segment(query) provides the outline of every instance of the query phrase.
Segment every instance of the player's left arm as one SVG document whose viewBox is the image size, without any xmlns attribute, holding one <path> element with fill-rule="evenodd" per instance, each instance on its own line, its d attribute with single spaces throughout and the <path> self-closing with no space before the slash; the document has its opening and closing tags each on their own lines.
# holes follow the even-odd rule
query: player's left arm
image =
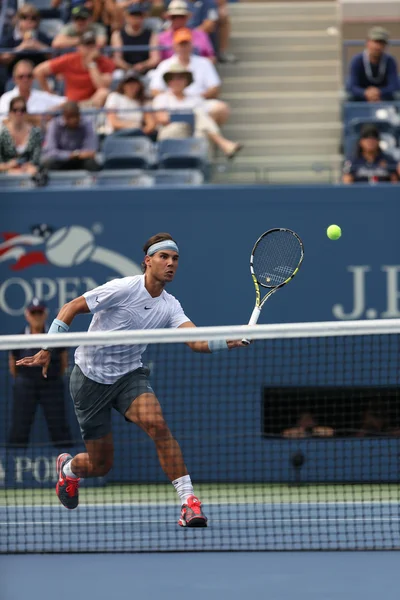
<svg viewBox="0 0 400 600">
<path fill-rule="evenodd" d="M 208 341 L 199 341 L 195 342 L 189 342 L 185 343 L 195 352 L 204 353 L 212 353 L 212 350 L 210 350 L 209 343 Z M 226 341 L 227 348 L 230 349 L 238 347 L 242 347 L 246 345 L 240 340 L 234 340 L 230 341 Z M 187 321 L 180 325 L 179 328 L 194 328 L 197 326 L 193 322 Z"/>
</svg>

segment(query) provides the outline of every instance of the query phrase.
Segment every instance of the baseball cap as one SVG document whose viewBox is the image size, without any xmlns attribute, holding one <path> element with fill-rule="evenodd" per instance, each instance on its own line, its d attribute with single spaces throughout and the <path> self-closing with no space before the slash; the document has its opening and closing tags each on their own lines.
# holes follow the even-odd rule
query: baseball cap
<svg viewBox="0 0 400 600">
<path fill-rule="evenodd" d="M 85 45 L 91 45 L 96 44 L 96 36 L 94 32 L 90 30 L 85 32 L 80 36 L 80 44 Z"/>
<path fill-rule="evenodd" d="M 90 17 L 91 16 L 91 12 L 84 6 L 80 5 L 73 8 L 71 12 L 72 18 L 80 18 L 85 19 Z"/>
<path fill-rule="evenodd" d="M 140 3 L 134 3 L 136 4 L 132 4 L 127 7 L 127 13 L 131 15 L 133 15 L 144 14 L 146 11 L 146 7 L 144 6 Z"/>
<path fill-rule="evenodd" d="M 176 31 L 173 35 L 173 42 L 178 44 L 182 42 L 191 42 L 192 40 L 192 33 L 190 29 L 186 28 L 181 28 Z"/>
<path fill-rule="evenodd" d="M 381 41 L 387 43 L 388 43 L 389 39 L 389 33 L 385 28 L 378 26 L 376 26 L 371 28 L 368 32 L 368 39 L 370 40 L 377 41 Z"/>
<path fill-rule="evenodd" d="M 38 298 L 34 297 L 31 301 L 26 308 L 26 310 L 30 312 L 37 311 L 45 311 L 47 308 L 46 303 Z"/>
<path fill-rule="evenodd" d="M 361 129 L 360 134 L 360 138 L 374 138 L 379 140 L 380 138 L 380 134 L 378 129 L 375 125 L 371 124 L 365 124 Z"/>
<path fill-rule="evenodd" d="M 186 16 L 190 14 L 187 4 L 184 0 L 172 0 L 170 4 L 166 13 L 166 15 L 173 16 L 173 15 L 180 16 Z"/>
</svg>

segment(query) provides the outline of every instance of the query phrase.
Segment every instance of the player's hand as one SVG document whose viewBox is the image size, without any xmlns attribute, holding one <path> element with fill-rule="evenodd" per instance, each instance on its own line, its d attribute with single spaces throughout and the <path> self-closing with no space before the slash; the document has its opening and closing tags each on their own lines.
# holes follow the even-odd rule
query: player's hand
<svg viewBox="0 0 400 600">
<path fill-rule="evenodd" d="M 42 366 L 42 373 L 43 377 L 47 378 L 47 373 L 51 358 L 51 353 L 46 350 L 41 350 L 33 356 L 27 357 L 16 361 L 16 366 L 20 366 L 33 367 Z"/>
<path fill-rule="evenodd" d="M 247 347 L 249 344 L 244 343 L 242 340 L 230 340 L 232 341 L 227 341 L 228 348 L 230 349 L 240 347 Z M 251 340 L 250 343 L 252 343 Z"/>
</svg>

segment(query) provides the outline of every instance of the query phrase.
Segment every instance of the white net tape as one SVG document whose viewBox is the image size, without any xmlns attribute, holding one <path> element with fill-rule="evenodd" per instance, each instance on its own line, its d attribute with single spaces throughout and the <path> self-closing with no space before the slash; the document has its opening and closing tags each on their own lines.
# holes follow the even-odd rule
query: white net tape
<svg viewBox="0 0 400 600">
<path fill-rule="evenodd" d="M 21 348 L 37 348 L 41 346 L 52 347 L 69 347 L 99 345 L 122 345 L 187 342 L 206 340 L 223 339 L 232 340 L 246 338 L 251 340 L 264 339 L 305 338 L 394 334 L 400 334 L 400 319 L 385 319 L 387 320 L 343 321 L 260 325 L 250 326 L 246 325 L 234 326 L 208 327 L 169 329 L 139 330 L 134 331 L 90 332 L 79 332 L 63 334 L 41 334 L 30 336 L 22 335 L 6 335 L 0 336 L 0 350 L 9 350 Z"/>
</svg>

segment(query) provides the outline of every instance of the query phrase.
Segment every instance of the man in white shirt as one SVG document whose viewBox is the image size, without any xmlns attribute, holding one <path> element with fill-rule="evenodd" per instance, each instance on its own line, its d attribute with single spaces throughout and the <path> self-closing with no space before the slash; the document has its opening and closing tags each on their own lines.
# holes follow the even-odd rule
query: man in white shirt
<svg viewBox="0 0 400 600">
<path fill-rule="evenodd" d="M 33 115 L 39 115 L 45 113 L 52 112 L 59 108 L 66 102 L 66 98 L 40 90 L 31 88 L 34 80 L 33 73 L 34 64 L 27 60 L 21 60 L 14 65 L 13 76 L 16 86 L 11 90 L 3 94 L 0 99 L 0 120 L 2 121 L 7 117 L 11 100 L 15 97 L 21 96 L 25 99 L 27 106 L 27 113 Z"/>
<path fill-rule="evenodd" d="M 192 73 L 193 81 L 185 90 L 186 95 L 200 96 L 205 99 L 205 108 L 209 115 L 220 125 L 227 121 L 229 114 L 229 109 L 226 103 L 217 99 L 220 92 L 221 81 L 215 67 L 210 60 L 204 57 L 197 56 L 193 54 L 192 34 L 191 29 L 183 28 L 175 32 L 173 38 L 174 55 L 160 63 L 156 69 L 152 72 L 150 84 L 150 90 L 153 96 L 166 91 L 167 87 L 163 77 L 170 69 L 172 65 L 178 64 Z"/>
<path fill-rule="evenodd" d="M 71 376 L 70 387 L 75 406 L 75 411 L 87 451 L 74 456 L 64 453 L 57 458 L 57 479 L 56 492 L 62 504 L 68 509 L 77 508 L 80 478 L 103 476 L 111 469 L 113 460 L 113 440 L 111 430 L 111 411 L 113 407 L 128 420 L 140 426 L 154 441 L 161 466 L 175 488 L 182 502 L 181 515 L 178 522 L 180 526 L 207 527 L 207 519 L 202 512 L 201 503 L 196 496 L 177 441 L 173 437 L 164 419 L 161 408 L 148 379 L 149 370 L 143 366 L 141 357 L 147 345 L 80 347 L 75 352 L 75 366 Z M 75 316 L 90 312 L 94 314 L 88 331 L 107 331 L 163 328 L 167 327 L 178 328 L 196 327 L 185 314 L 179 302 L 164 290 L 165 285 L 173 280 L 178 265 L 179 251 L 177 244 L 169 234 L 161 233 L 150 238 L 144 246 L 144 275 L 113 280 L 88 292 L 63 306 L 49 329 L 49 333 L 66 333 Z M 187 344 L 193 351 L 207 353 L 243 346 L 242 341 L 213 340 L 209 342 L 191 342 Z M 19 360 L 16 366 L 41 366 L 45 377 L 50 361 L 50 349 L 44 348 L 34 356 Z"/>
</svg>

